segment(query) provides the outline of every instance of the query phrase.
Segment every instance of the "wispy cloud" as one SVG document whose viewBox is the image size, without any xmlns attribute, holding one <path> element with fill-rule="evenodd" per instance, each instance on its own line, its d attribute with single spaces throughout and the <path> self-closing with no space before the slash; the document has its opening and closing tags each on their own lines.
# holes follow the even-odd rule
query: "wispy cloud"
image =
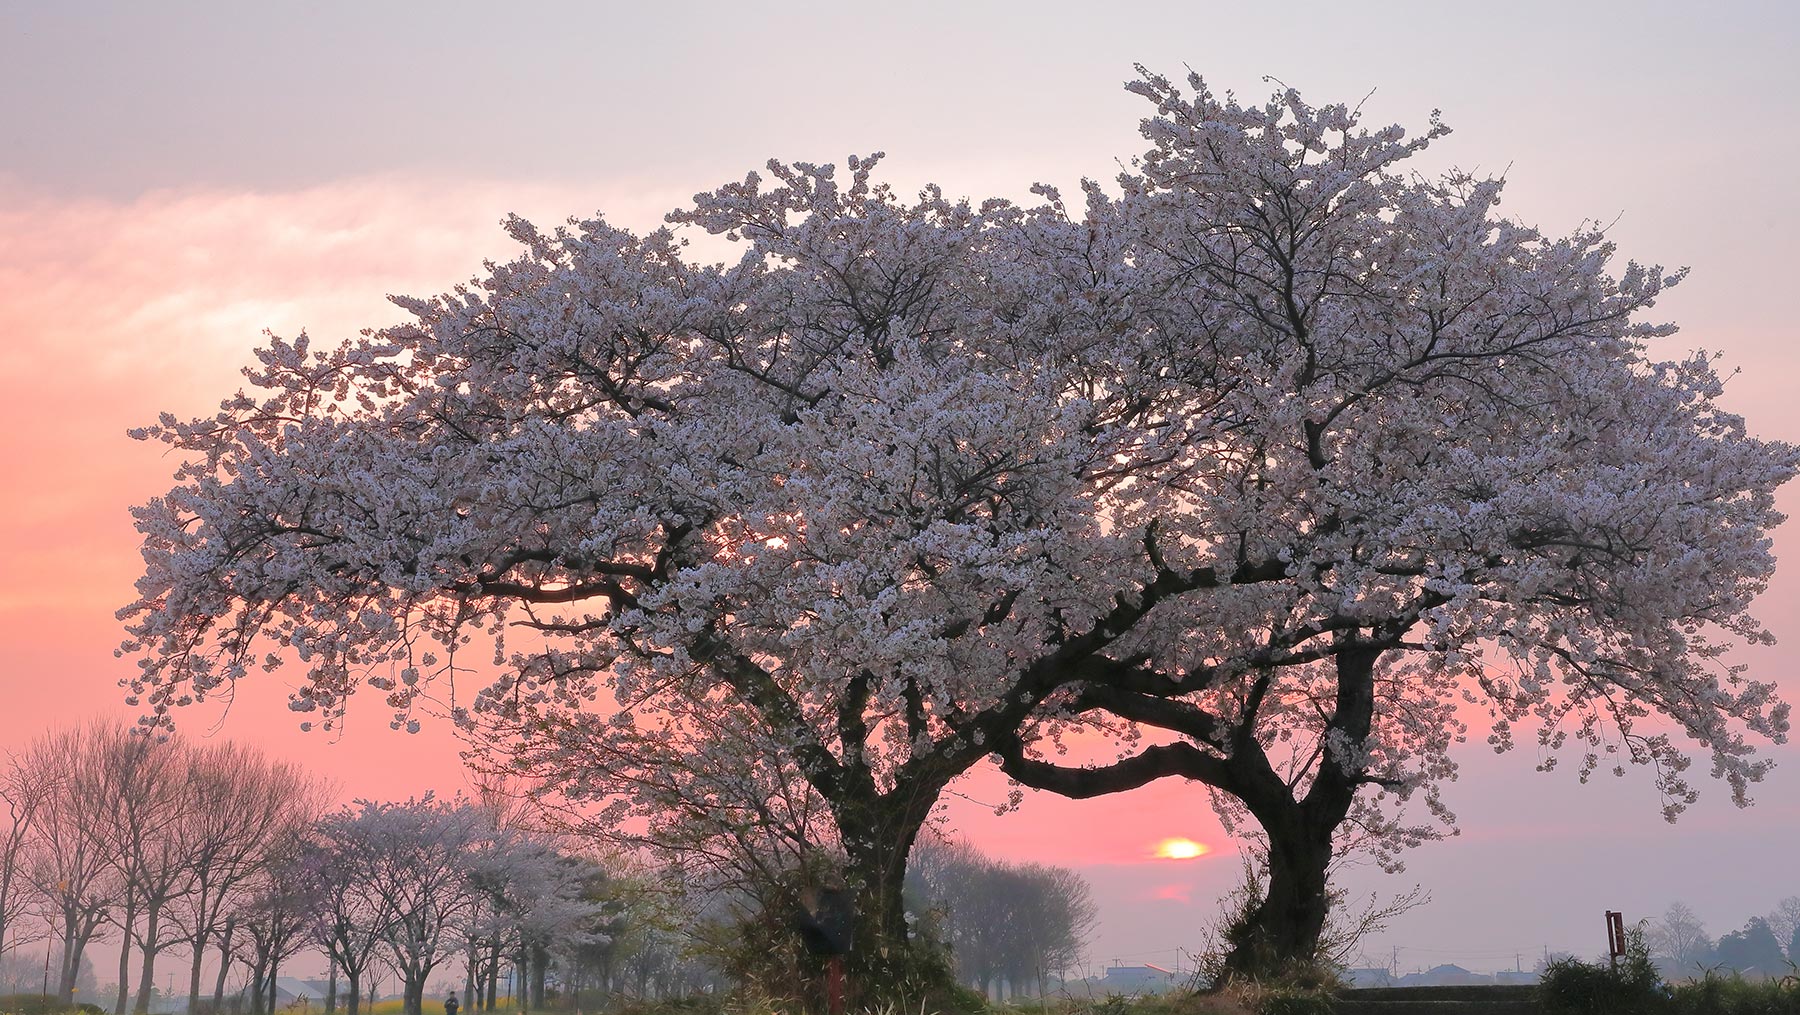
<svg viewBox="0 0 1800 1015">
<path fill-rule="evenodd" d="M 1174 902 L 1186 905 L 1191 903 L 1192 886 L 1187 884 L 1174 883 L 1155 886 L 1147 897 L 1152 900 Z"/>
</svg>

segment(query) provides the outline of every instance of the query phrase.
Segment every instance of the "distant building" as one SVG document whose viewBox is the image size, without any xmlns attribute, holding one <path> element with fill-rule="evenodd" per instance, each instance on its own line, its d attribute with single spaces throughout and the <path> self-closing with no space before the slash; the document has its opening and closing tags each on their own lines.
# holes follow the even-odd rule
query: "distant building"
<svg viewBox="0 0 1800 1015">
<path fill-rule="evenodd" d="M 1494 974 L 1495 982 L 1504 985 L 1533 985 L 1539 982 L 1540 976 L 1536 971 L 1502 970 Z"/>
<path fill-rule="evenodd" d="M 1105 976 L 1095 985 L 1105 991 L 1114 993 L 1153 992 L 1166 990 L 1175 984 L 1177 975 L 1173 971 L 1154 964 L 1144 964 L 1109 966 L 1105 970 Z"/>
<path fill-rule="evenodd" d="M 1343 978 L 1348 985 L 1353 988 L 1387 987 L 1395 985 L 1395 979 L 1387 968 L 1364 967 L 1345 970 Z"/>
<path fill-rule="evenodd" d="M 1444 964 L 1425 971 L 1401 977 L 1394 982 L 1394 986 L 1448 986 L 1492 984 L 1496 982 L 1494 977 L 1484 974 L 1475 973 L 1454 964 Z"/>
</svg>

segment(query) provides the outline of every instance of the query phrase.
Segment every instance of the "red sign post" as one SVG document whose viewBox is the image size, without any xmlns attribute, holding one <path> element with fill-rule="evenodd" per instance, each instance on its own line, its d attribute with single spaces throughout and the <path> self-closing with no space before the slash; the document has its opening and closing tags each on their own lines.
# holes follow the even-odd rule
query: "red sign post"
<svg viewBox="0 0 1800 1015">
<path fill-rule="evenodd" d="M 1609 954 L 1612 964 L 1616 968 L 1617 960 L 1626 954 L 1626 936 L 1624 928 L 1622 913 L 1617 911 L 1607 911 L 1606 915 L 1609 944 Z"/>
</svg>

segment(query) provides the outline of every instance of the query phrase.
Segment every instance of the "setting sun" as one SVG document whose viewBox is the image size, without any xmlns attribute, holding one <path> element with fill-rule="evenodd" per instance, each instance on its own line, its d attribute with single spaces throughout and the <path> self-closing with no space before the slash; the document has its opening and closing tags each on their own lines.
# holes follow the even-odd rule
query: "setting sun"
<svg viewBox="0 0 1800 1015">
<path fill-rule="evenodd" d="M 1171 838 L 1160 841 L 1153 855 L 1158 858 L 1182 860 L 1197 858 L 1207 854 L 1212 850 L 1204 844 L 1185 838 Z"/>
</svg>

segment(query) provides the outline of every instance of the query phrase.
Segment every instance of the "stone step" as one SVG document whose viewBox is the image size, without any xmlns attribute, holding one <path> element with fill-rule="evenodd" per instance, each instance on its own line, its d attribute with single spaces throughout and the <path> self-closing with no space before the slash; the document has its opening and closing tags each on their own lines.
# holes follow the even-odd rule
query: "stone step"
<svg viewBox="0 0 1800 1015">
<path fill-rule="evenodd" d="M 1541 1011 L 1534 1003 L 1527 1001 L 1475 1001 L 1386 999 L 1378 1000 L 1340 999 L 1333 1006 L 1334 1015 L 1540 1015 Z"/>
<path fill-rule="evenodd" d="M 1363 988 L 1346 991 L 1333 1007 L 1337 1015 L 1539 1015 L 1533 987 L 1526 985 L 1476 985 L 1468 986 Z"/>
<path fill-rule="evenodd" d="M 1353 988 L 1345 991 L 1342 996 L 1347 999 L 1364 1000 L 1402 1000 L 1425 1001 L 1445 1000 L 1454 1001 L 1533 1001 L 1536 987 L 1532 985 L 1510 985 L 1478 984 L 1474 985 L 1449 985 L 1441 986 Z"/>
</svg>

